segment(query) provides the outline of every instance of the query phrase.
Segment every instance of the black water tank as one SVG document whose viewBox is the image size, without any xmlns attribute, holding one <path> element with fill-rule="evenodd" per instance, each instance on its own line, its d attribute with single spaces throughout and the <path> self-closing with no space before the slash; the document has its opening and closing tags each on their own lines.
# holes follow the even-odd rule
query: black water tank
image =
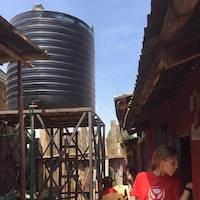
<svg viewBox="0 0 200 200">
<path fill-rule="evenodd" d="M 94 38 L 93 29 L 84 22 L 77 18 L 63 13 L 40 10 L 33 10 L 17 15 L 10 21 L 16 28 L 27 36 L 40 47 L 48 51 L 48 60 L 41 60 L 32 62 L 34 68 L 23 68 L 23 74 L 24 106 L 26 109 L 34 100 L 38 103 L 40 107 L 47 108 L 88 107 L 95 108 L 95 95 L 94 72 Z M 15 62 L 8 65 L 7 76 L 7 109 L 17 109 L 17 66 Z"/>
</svg>

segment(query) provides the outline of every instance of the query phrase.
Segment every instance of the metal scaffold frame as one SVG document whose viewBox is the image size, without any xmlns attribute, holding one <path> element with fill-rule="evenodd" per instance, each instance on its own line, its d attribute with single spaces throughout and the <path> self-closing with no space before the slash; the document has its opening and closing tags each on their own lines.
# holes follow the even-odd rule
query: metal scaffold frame
<svg viewBox="0 0 200 200">
<path fill-rule="evenodd" d="M 102 179 L 105 175 L 105 125 L 95 112 L 90 108 L 72 108 L 50 109 L 36 109 L 32 108 L 31 110 L 24 110 L 24 122 L 27 132 L 31 138 L 35 138 L 35 133 L 35 129 L 41 129 L 46 130 L 41 134 L 47 134 L 49 139 L 46 147 L 39 156 L 32 152 L 30 155 L 35 155 L 36 162 L 32 161 L 32 163 L 38 162 L 42 163 L 44 174 L 43 182 L 39 186 L 33 185 L 36 181 L 32 181 L 30 195 L 33 199 L 33 192 L 34 194 L 34 198 L 41 199 L 44 194 L 44 190 L 49 195 L 48 199 L 85 199 L 92 200 L 100 198 L 101 183 Z M 0 120 L 5 121 L 7 126 L 16 124 L 16 131 L 18 131 L 19 125 L 17 115 L 18 117 L 18 111 L 0 111 Z M 88 164 L 88 171 L 87 176 L 89 180 L 89 190 L 87 195 L 83 189 L 83 185 L 81 185 L 79 173 L 79 165 L 83 160 Z M 80 128 L 86 128 L 88 135 L 88 142 L 84 151 L 79 146 L 79 140 Z M 30 176 L 35 176 L 35 168 L 31 164 L 30 168 L 32 171 Z M 29 144 L 35 144 L 32 140 Z M 47 151 L 50 153 L 46 156 Z M 73 151 L 73 155 L 69 153 Z M 33 137 L 29 134 L 34 134 Z"/>
</svg>

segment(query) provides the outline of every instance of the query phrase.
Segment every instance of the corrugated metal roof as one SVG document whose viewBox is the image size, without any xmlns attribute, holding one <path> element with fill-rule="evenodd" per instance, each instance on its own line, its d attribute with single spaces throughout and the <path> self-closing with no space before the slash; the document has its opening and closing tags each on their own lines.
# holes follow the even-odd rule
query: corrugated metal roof
<svg viewBox="0 0 200 200">
<path fill-rule="evenodd" d="M 191 32 L 199 32 L 196 27 L 197 23 L 197 18 L 195 13 L 199 13 L 200 7 L 197 0 L 185 1 L 181 6 L 177 0 L 171 2 L 166 0 L 152 0 L 151 9 L 151 13 L 148 17 L 148 24 L 145 30 L 142 53 L 139 63 L 137 78 L 132 98 L 130 102 L 130 108 L 125 116 L 128 116 L 124 120 L 124 126 L 129 129 L 135 123 L 134 121 L 140 114 L 144 108 L 145 105 L 154 102 L 154 103 L 166 97 L 166 92 L 172 89 L 172 84 L 168 82 L 176 79 L 176 83 L 180 81 L 179 75 L 187 73 L 188 69 L 185 69 L 184 63 L 189 62 L 199 57 L 199 49 L 197 43 L 195 46 L 195 39 L 191 38 Z M 170 70 L 170 68 L 181 65 L 181 68 Z M 161 94 L 161 87 L 166 89 Z M 198 34 L 192 34 L 194 35 L 198 37 Z M 184 41 L 187 37 L 188 41 Z M 160 98 L 160 94 L 164 95 Z M 168 76 L 167 80 L 165 76 Z"/>
<path fill-rule="evenodd" d="M 147 76 L 155 55 L 156 53 L 157 48 L 159 44 L 160 38 L 160 34 L 163 23 L 168 6 L 168 1 L 166 0 L 152 0 L 151 7 L 151 12 L 149 16 L 148 14 L 148 23 L 146 29 L 145 27 L 144 39 L 143 43 L 142 54 L 140 58 L 138 69 L 138 75 L 135 86 L 134 93 L 134 98 L 136 102 L 137 100 L 137 96 L 139 96 L 144 82 L 146 80 Z"/>
<path fill-rule="evenodd" d="M 126 113 L 126 111 L 129 105 L 130 100 L 132 97 L 132 95 L 130 94 L 123 94 L 114 98 L 115 108 L 116 114 L 119 124 L 122 128 L 123 125 L 123 121 Z"/>
<path fill-rule="evenodd" d="M 135 108 L 137 108 L 139 102 L 139 98 L 144 85 L 145 81 L 146 80 L 154 58 L 158 49 L 159 44 L 160 40 L 160 35 L 162 27 L 164 21 L 168 6 L 168 1 L 166 0 L 152 0 L 151 5 L 151 12 L 147 17 L 147 27 L 143 29 L 145 30 L 144 35 L 143 46 L 138 67 L 138 73 L 132 97 L 129 103 L 130 107 L 127 111 L 126 115 L 124 115 L 124 119 L 123 126 L 126 126 L 127 120 L 129 124 L 133 119 L 132 118 L 132 112 L 135 112 Z"/>
<path fill-rule="evenodd" d="M 20 60 L 22 62 L 34 60 L 47 59 L 47 53 L 36 45 L 29 39 L 21 33 L 1 16 L 0 17 L 0 64 L 2 64 L 8 62 L 12 62 Z"/>
</svg>

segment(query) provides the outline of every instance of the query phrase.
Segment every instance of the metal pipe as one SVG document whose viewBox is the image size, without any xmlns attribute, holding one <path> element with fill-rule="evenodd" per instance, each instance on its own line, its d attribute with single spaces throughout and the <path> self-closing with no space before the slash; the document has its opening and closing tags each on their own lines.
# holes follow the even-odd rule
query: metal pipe
<svg viewBox="0 0 200 200">
<path fill-rule="evenodd" d="M 97 125 L 97 150 L 96 155 L 97 153 L 97 166 L 96 164 L 97 169 L 97 173 L 98 189 L 98 196 L 99 198 L 97 199 L 101 199 L 101 195 L 100 193 L 102 192 L 100 192 L 102 188 L 101 185 L 102 187 L 102 175 L 101 170 L 102 166 L 101 153 L 101 128 L 100 121 L 98 118 Z"/>
<path fill-rule="evenodd" d="M 63 143 L 63 128 L 59 128 L 59 145 L 60 151 L 59 152 L 59 156 L 63 156 L 61 154 Z M 61 187 L 62 183 L 62 173 L 63 175 L 62 162 L 59 167 L 59 184 Z M 59 194 L 58 200 L 61 200 L 62 199 L 61 194 L 62 196 L 61 192 L 62 194 L 62 189 Z"/>
<path fill-rule="evenodd" d="M 34 200 L 34 194 L 36 191 L 36 179 L 35 175 L 36 176 L 35 172 L 36 168 L 35 157 L 36 156 L 35 149 L 35 133 L 34 116 L 34 110 L 33 112 L 34 106 L 32 105 L 29 106 L 30 117 L 31 125 L 30 123 L 31 129 L 31 135 L 30 139 L 31 137 L 30 150 L 30 181 L 31 179 L 30 184 L 30 200 Z"/>
<path fill-rule="evenodd" d="M 50 142 L 50 198 L 48 199 L 52 200 L 54 199 L 53 196 L 53 179 L 54 181 L 53 176 L 53 171 L 54 173 L 53 168 L 54 164 L 53 157 L 54 156 L 53 149 L 54 132 L 54 130 L 52 127 L 50 130 L 50 134 L 51 138 L 49 142 Z"/>
<path fill-rule="evenodd" d="M 88 174 L 90 174 L 89 178 L 90 178 L 89 180 L 90 184 L 89 188 L 90 196 L 90 200 L 93 200 L 93 155 L 92 140 L 92 113 L 90 112 L 88 112 L 88 116 L 89 130 L 89 167 L 90 173 Z"/>
<path fill-rule="evenodd" d="M 75 137 L 75 146 L 76 150 L 75 148 L 76 155 L 75 162 L 75 172 L 76 170 L 75 174 L 76 174 L 75 180 L 76 184 L 75 189 L 75 200 L 79 199 L 78 198 L 78 187 L 79 181 L 78 177 L 79 179 L 78 171 L 79 173 L 78 163 L 79 159 L 78 161 L 78 152 L 79 154 L 78 149 L 78 131 Z"/>
<path fill-rule="evenodd" d="M 105 175 L 105 165 L 106 155 L 105 146 L 106 142 L 105 135 L 105 126 L 103 126 L 103 136 L 102 141 L 103 139 L 102 145 L 103 143 L 102 152 L 103 166 L 102 165 L 103 170 L 103 174 L 105 178 L 106 173 Z"/>
<path fill-rule="evenodd" d="M 27 200 L 25 199 L 26 181 L 26 177 L 25 160 L 25 134 L 24 127 L 23 110 L 23 94 L 22 77 L 21 62 L 19 61 L 17 61 L 17 69 L 18 87 L 18 109 L 19 127 L 20 145 L 20 194 L 21 200 Z"/>
</svg>

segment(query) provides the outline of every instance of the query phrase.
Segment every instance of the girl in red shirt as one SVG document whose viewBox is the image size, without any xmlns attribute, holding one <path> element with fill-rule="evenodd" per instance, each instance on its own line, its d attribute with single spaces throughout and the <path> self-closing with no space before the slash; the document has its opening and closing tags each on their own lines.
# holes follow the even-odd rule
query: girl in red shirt
<svg viewBox="0 0 200 200">
<path fill-rule="evenodd" d="M 132 187 L 130 195 L 131 195 L 131 200 L 188 200 L 192 189 L 192 183 L 187 183 L 185 189 L 183 189 L 181 183 L 179 179 L 173 176 L 178 168 L 178 151 L 174 148 L 170 146 L 162 146 L 154 151 L 152 159 L 152 171 L 148 172 L 142 172 L 137 175 Z"/>
</svg>

